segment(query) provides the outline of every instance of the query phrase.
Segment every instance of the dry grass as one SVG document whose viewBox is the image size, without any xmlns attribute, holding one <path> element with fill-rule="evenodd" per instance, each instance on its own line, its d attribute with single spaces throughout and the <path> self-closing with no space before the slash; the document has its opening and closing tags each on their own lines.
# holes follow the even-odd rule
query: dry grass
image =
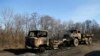
<svg viewBox="0 0 100 56">
<path fill-rule="evenodd" d="M 12 48 L 23 48 L 24 46 L 25 38 L 24 40 L 25 37 L 23 33 L 19 32 L 15 32 L 9 31 L 9 34 L 7 30 L 7 32 L 5 32 L 4 31 L 0 33 L 0 48 L 2 49 L 3 48 L 7 49 Z"/>
</svg>

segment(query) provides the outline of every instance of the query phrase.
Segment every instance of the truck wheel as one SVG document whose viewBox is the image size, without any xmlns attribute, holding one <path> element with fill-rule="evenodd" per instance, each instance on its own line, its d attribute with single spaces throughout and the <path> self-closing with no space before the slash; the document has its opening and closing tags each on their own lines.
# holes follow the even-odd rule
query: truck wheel
<svg viewBox="0 0 100 56">
<path fill-rule="evenodd" d="M 45 48 L 43 47 L 39 47 L 39 51 L 42 52 L 46 51 L 45 50 Z"/>
<path fill-rule="evenodd" d="M 85 44 L 88 45 L 89 43 L 89 42 L 88 38 L 85 38 Z"/>
<path fill-rule="evenodd" d="M 79 45 L 79 41 L 76 37 L 73 41 L 73 44 L 75 47 Z"/>
<path fill-rule="evenodd" d="M 92 44 L 92 40 L 91 36 L 88 40 L 88 43 L 91 44 Z"/>
</svg>

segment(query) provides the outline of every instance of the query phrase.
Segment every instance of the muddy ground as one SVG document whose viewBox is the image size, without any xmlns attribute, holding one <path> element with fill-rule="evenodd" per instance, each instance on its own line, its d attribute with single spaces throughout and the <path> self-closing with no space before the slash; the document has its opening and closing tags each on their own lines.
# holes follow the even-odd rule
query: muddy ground
<svg viewBox="0 0 100 56">
<path fill-rule="evenodd" d="M 91 45 L 80 45 L 77 47 L 67 47 L 63 49 L 55 50 L 48 50 L 43 53 L 38 53 L 38 50 L 33 50 L 29 49 L 31 50 L 27 49 L 9 49 L 1 50 L 0 52 L 0 56 L 100 56 L 100 42 L 96 42 Z"/>
</svg>

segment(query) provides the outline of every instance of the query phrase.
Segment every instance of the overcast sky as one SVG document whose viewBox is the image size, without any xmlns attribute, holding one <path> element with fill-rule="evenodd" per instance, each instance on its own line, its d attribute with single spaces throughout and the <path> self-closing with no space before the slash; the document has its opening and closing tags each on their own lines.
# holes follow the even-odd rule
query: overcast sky
<svg viewBox="0 0 100 56">
<path fill-rule="evenodd" d="M 63 21 L 74 20 L 72 21 L 79 22 L 79 21 L 82 22 L 88 19 L 95 19 L 99 24 L 100 22 L 100 0 L 0 0 L 0 10 L 3 8 L 7 8 L 5 7 L 11 8 L 15 11 L 19 13 L 25 13 L 25 12 L 29 13 L 36 12 L 40 14 L 47 15 L 49 15 L 55 18 L 60 19 Z"/>
</svg>

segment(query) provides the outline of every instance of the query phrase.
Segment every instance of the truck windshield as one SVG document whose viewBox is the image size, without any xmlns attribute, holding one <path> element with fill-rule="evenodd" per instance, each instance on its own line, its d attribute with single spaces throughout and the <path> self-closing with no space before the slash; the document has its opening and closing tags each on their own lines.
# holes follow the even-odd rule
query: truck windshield
<svg viewBox="0 0 100 56">
<path fill-rule="evenodd" d="M 28 36 L 33 37 L 47 37 L 47 32 L 43 31 L 32 31 L 30 32 L 29 32 Z"/>
</svg>

